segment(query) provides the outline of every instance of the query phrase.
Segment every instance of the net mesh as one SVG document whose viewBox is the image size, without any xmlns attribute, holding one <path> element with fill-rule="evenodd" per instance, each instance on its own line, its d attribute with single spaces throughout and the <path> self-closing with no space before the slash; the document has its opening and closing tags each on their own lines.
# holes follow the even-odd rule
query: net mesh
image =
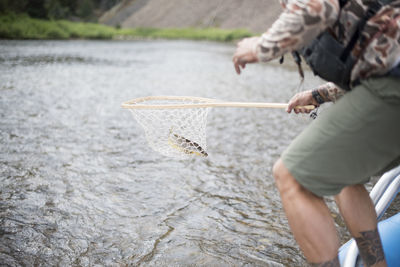
<svg viewBox="0 0 400 267">
<path fill-rule="evenodd" d="M 130 110 L 137 122 L 141 125 L 144 130 L 146 138 L 150 147 L 161 154 L 170 157 L 181 159 L 185 159 L 198 156 L 207 157 L 206 134 L 207 115 L 210 108 L 164 108 L 161 107 L 148 109 L 134 109 L 135 103 L 131 103 L 132 107 Z M 170 105 L 193 104 L 204 103 L 205 101 L 189 99 L 169 99 L 165 100 L 151 99 L 136 103 L 142 105 Z"/>
</svg>

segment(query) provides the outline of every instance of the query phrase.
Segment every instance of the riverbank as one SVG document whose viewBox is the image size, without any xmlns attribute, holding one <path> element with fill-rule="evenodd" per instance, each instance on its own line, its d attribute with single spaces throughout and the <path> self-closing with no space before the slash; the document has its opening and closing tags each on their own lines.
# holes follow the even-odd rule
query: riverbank
<svg viewBox="0 0 400 267">
<path fill-rule="evenodd" d="M 214 28 L 168 28 L 164 29 L 148 28 L 123 28 L 113 27 L 95 23 L 73 22 L 65 20 L 45 20 L 32 18 L 27 15 L 13 14 L 7 14 L 5 15 L 0 15 L 0 39 L 29 39 L 38 40 L 42 39 L 47 40 L 85 39 L 130 39 L 143 38 L 180 39 L 201 40 L 224 41 L 231 41 L 251 36 L 254 34 L 244 29 L 229 30 Z"/>
</svg>

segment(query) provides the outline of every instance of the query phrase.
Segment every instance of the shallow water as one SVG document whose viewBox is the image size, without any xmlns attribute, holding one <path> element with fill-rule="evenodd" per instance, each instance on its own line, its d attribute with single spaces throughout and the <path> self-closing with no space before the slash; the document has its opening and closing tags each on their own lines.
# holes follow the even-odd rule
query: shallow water
<svg viewBox="0 0 400 267">
<path fill-rule="evenodd" d="M 235 101 L 286 102 L 298 90 L 299 78 L 296 69 L 288 62 L 282 66 L 275 62 L 268 64 L 248 66 L 241 76 L 235 75 L 231 60 L 234 44 L 182 41 L 0 41 L 0 180 L 0 261 L 11 266 L 141 266 L 302 266 L 305 262 L 289 230 L 271 174 L 272 165 L 287 145 L 309 122 L 308 118 L 285 114 L 284 110 L 220 108 L 211 110 L 208 116 L 207 143 L 209 157 L 181 160 L 166 158 L 154 152 L 147 146 L 143 131 L 128 111 L 120 108 L 121 102 L 140 96 L 155 95 L 191 95 Z M 344 240 L 347 234 L 334 206 L 330 206 Z M 307 72 L 306 87 L 315 86 L 320 82 Z"/>
</svg>

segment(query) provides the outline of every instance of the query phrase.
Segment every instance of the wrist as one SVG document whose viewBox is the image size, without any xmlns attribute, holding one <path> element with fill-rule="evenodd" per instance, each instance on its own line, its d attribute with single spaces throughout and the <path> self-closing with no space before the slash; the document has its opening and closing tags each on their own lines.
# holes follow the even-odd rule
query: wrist
<svg viewBox="0 0 400 267">
<path fill-rule="evenodd" d="M 312 97 L 319 105 L 324 103 L 326 101 L 323 98 L 320 94 L 318 90 L 319 89 L 314 89 L 313 91 L 312 89 L 311 95 L 312 93 Z"/>
<path fill-rule="evenodd" d="M 254 39 L 256 40 L 253 45 L 252 51 L 254 58 L 255 56 L 255 58 L 257 62 L 259 57 L 258 56 L 260 48 L 260 39 Z"/>
</svg>

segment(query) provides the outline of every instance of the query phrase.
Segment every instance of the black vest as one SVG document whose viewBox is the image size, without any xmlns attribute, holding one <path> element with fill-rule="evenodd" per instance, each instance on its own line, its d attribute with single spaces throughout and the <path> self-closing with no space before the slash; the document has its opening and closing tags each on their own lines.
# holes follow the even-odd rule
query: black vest
<svg viewBox="0 0 400 267">
<path fill-rule="evenodd" d="M 332 82 L 346 90 L 350 90 L 358 81 L 351 83 L 351 73 L 357 59 L 352 56 L 351 52 L 357 42 L 361 37 L 361 33 L 367 21 L 378 12 L 383 5 L 391 2 L 393 0 L 379 0 L 373 2 L 368 8 L 363 19 L 360 20 L 358 24 L 355 32 L 346 46 L 337 41 L 335 37 L 331 35 L 328 31 L 322 33 L 308 45 L 298 51 L 303 57 L 315 74 L 328 81 Z M 340 0 L 340 9 L 344 6 L 348 0 Z"/>
</svg>

